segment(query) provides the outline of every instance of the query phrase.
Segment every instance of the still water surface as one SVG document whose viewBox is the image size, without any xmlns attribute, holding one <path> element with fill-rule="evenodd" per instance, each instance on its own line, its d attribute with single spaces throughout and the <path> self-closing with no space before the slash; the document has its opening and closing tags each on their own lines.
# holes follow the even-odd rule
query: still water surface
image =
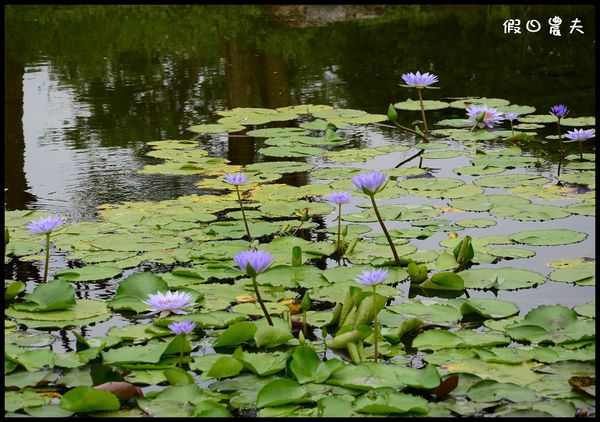
<svg viewBox="0 0 600 422">
<path fill-rule="evenodd" d="M 193 185 L 200 177 L 141 175 L 136 170 L 158 160 L 145 156 L 147 142 L 168 139 L 190 139 L 189 125 L 216 122 L 215 111 L 240 107 L 276 107 L 301 104 L 322 104 L 386 114 L 388 104 L 407 99 L 411 94 L 399 85 L 402 72 L 429 71 L 439 76 L 441 90 L 427 90 L 428 99 L 469 96 L 502 97 L 515 104 L 533 105 L 541 115 L 553 104 L 567 103 L 574 116 L 595 115 L 595 35 L 594 6 L 351 6 L 298 7 L 256 6 L 178 6 L 10 6 L 6 7 L 5 82 L 5 208 L 43 210 L 67 214 L 73 221 L 94 220 L 98 205 L 123 201 L 162 200 L 199 192 Z M 563 247 L 530 247 L 538 253 L 533 259 L 509 261 L 506 266 L 532 269 L 546 275 L 552 270 L 545 263 L 557 258 L 595 256 L 594 218 L 576 216 L 543 222 L 543 228 L 567 227 L 591 234 L 584 242 Z M 535 289 L 500 293 L 498 297 L 518 303 L 522 315 L 539 304 L 560 303 L 571 307 L 594 298 L 595 287 L 575 287 L 550 281 Z M 243 143 L 234 137 L 217 136 L 211 141 L 200 141 L 212 156 L 225 157 L 236 165 L 266 160 L 256 152 L 262 144 L 256 138 Z M 355 147 L 413 143 L 410 137 L 395 130 L 370 125 L 348 133 Z M 539 33 L 504 34 L 503 21 L 510 19 L 539 19 L 543 28 Z M 87 297 L 110 298 L 117 282 L 79 286 Z M 23 280 L 39 279 L 32 266 L 10 263 L 5 276 L 19 275 Z M 365 162 L 364 169 L 390 169 L 402 159 L 402 154 Z M 549 35 L 546 21 L 556 15 L 563 19 L 562 37 Z M 428 113 L 428 120 L 465 117 L 461 111 L 454 109 Z M 439 233 L 423 241 L 412 241 L 419 249 L 434 249 L 445 234 Z M 310 174 L 298 173 L 284 177 L 284 182 L 297 186 L 311 182 Z M 500 223 L 496 228 L 472 230 L 472 237 L 506 232 L 507 226 Z M 555 173 L 556 144 L 543 147 L 550 153 L 547 175 Z M 569 34 L 569 23 L 577 17 L 582 23 L 584 34 Z M 452 171 L 428 163 L 437 177 L 454 177 Z M 510 232 L 531 229 L 531 223 L 509 221 Z M 446 206 L 446 201 L 417 198 L 419 203 Z M 494 297 L 491 292 L 474 292 L 473 296 Z M 585 144 L 586 152 L 594 152 L 593 141 Z M 57 270 L 63 264 L 59 256 L 54 264 Z M 332 225 L 333 216 L 325 216 L 327 224 Z M 479 217 L 462 213 L 460 218 Z"/>
</svg>

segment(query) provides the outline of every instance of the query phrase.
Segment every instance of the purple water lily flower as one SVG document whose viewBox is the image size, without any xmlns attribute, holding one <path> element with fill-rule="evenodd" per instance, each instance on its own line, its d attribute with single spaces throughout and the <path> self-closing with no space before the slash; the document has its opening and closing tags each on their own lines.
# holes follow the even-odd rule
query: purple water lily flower
<svg viewBox="0 0 600 422">
<path fill-rule="evenodd" d="M 334 192 L 330 194 L 327 198 L 330 202 L 337 204 L 341 204 L 345 203 L 350 202 L 351 198 L 350 194 L 346 192 L 340 191 L 342 192 Z"/>
<path fill-rule="evenodd" d="M 423 88 L 438 82 L 437 76 L 428 72 L 422 74 L 418 71 L 415 73 L 405 73 L 401 75 L 402 78 L 406 84 L 406 85 L 417 88 Z"/>
<path fill-rule="evenodd" d="M 558 105 L 555 105 L 551 107 L 550 112 L 552 114 L 558 118 L 562 118 L 566 116 L 569 112 L 569 111 L 566 105 L 562 104 Z"/>
<path fill-rule="evenodd" d="M 242 251 L 232 258 L 240 268 L 244 272 L 251 276 L 255 276 L 265 271 L 270 266 L 274 259 L 268 252 L 260 250 L 250 250 L 246 251 Z"/>
<path fill-rule="evenodd" d="M 28 223 L 27 227 L 32 233 L 37 234 L 46 234 L 51 232 L 55 230 L 60 227 L 64 223 L 60 216 L 57 214 L 52 216 L 43 217 L 35 221 Z"/>
<path fill-rule="evenodd" d="M 468 123 L 476 125 L 480 128 L 488 127 L 489 128 L 493 128 L 495 124 L 497 124 L 504 119 L 503 114 L 495 109 L 491 108 L 484 104 L 485 105 L 472 105 L 466 108 L 466 112 L 468 116 Z"/>
<path fill-rule="evenodd" d="M 368 173 L 363 173 L 356 176 L 351 179 L 355 186 L 364 193 L 371 196 L 380 191 L 385 187 L 388 177 L 386 174 L 375 171 Z"/>
<path fill-rule="evenodd" d="M 385 280 L 388 276 L 388 271 L 381 268 L 377 270 L 366 270 L 356 278 L 356 281 L 361 284 L 367 286 L 372 286 L 380 283 Z"/>
<path fill-rule="evenodd" d="M 572 131 L 568 131 L 565 135 L 565 137 L 574 141 L 581 141 L 589 139 L 595 137 L 595 130 L 593 129 L 586 129 L 588 130 L 580 129 L 575 129 Z"/>
<path fill-rule="evenodd" d="M 510 113 L 505 113 L 504 116 L 505 119 L 511 121 L 511 122 L 519 117 L 520 116 L 516 113 L 512 113 L 508 112 Z"/>
<path fill-rule="evenodd" d="M 240 173 L 233 174 L 229 173 L 227 174 L 226 174 L 225 178 L 227 182 L 233 185 L 241 185 L 247 183 L 249 180 L 244 174 Z"/>
<path fill-rule="evenodd" d="M 197 324 L 188 320 L 184 320 L 186 321 L 176 322 L 172 322 L 172 323 L 168 325 L 168 327 L 171 331 L 177 335 L 185 335 L 189 334 L 195 329 L 196 325 Z"/>
<path fill-rule="evenodd" d="M 155 294 L 148 294 L 149 299 L 142 302 L 150 306 L 152 310 L 149 315 L 160 313 L 159 318 L 163 318 L 171 313 L 180 314 L 185 314 L 189 308 L 193 307 L 194 305 L 191 294 L 183 292 L 173 292 L 169 291 L 165 294 L 159 291 Z"/>
</svg>

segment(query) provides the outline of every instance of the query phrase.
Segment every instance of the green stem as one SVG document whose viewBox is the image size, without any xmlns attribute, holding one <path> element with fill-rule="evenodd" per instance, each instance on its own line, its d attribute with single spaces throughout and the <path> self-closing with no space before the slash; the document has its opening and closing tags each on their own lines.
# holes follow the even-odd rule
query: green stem
<svg viewBox="0 0 600 422">
<path fill-rule="evenodd" d="M 581 140 L 578 140 L 579 149 L 580 155 L 580 159 L 583 160 L 582 149 L 582 144 Z"/>
<path fill-rule="evenodd" d="M 417 89 L 419 96 L 420 106 L 422 114 L 423 123 L 425 136 L 429 137 L 427 124 L 426 120 L 425 113 L 422 96 L 422 92 L 421 94 L 422 89 Z"/>
<path fill-rule="evenodd" d="M 390 235 L 385 226 L 382 218 L 377 207 L 375 202 L 374 195 L 369 195 L 375 212 L 379 222 L 386 237 L 393 254 L 396 266 L 400 266 L 400 260 Z"/>
<path fill-rule="evenodd" d="M 378 361 L 378 327 L 377 314 L 375 314 L 374 319 L 374 349 L 375 363 L 379 362 Z M 372 285 L 373 289 L 374 295 L 376 295 L 376 285 Z"/>
<path fill-rule="evenodd" d="M 511 131 L 511 136 L 514 137 L 514 132 L 513 123 L 514 122 L 510 121 Z"/>
<path fill-rule="evenodd" d="M 46 283 L 47 279 L 49 263 L 50 253 L 50 232 L 49 232 L 47 233 L 46 234 L 46 248 L 45 265 L 43 278 L 43 282 Z"/>
<path fill-rule="evenodd" d="M 244 210 L 242 203 L 241 196 L 239 190 L 239 186 L 235 185 L 237 195 L 241 210 L 244 222 L 245 227 L 249 241 L 250 242 L 254 241 L 253 240 L 249 230 Z"/>
<path fill-rule="evenodd" d="M 179 359 L 179 368 L 182 368 L 183 361 L 184 347 L 184 340 L 185 336 L 182 334 L 180 334 L 181 340 L 180 344 L 181 344 Z"/>
<path fill-rule="evenodd" d="M 340 258 L 343 254 L 342 250 L 341 237 L 341 222 L 342 216 L 341 212 L 342 204 L 339 204 L 338 219 L 338 232 L 337 241 L 338 251 L 338 255 Z"/>
<path fill-rule="evenodd" d="M 303 314 L 303 331 L 305 338 L 307 335 L 307 318 L 306 311 L 304 311 Z"/>
<path fill-rule="evenodd" d="M 563 148 L 562 137 L 560 127 L 560 118 L 558 118 L 557 127 L 559 141 L 559 145 L 560 155 L 557 176 L 560 176 L 560 171 L 562 166 L 563 156 Z"/>
<path fill-rule="evenodd" d="M 255 276 L 252 276 L 253 285 L 256 296 L 259 303 L 267 320 L 269 325 L 272 326 L 274 325 L 266 308 L 266 307 L 263 302 L 259 292 L 258 287 Z"/>
<path fill-rule="evenodd" d="M 296 229 L 292 235 L 293 236 L 295 236 L 299 230 L 302 226 L 304 221 L 301 221 L 299 226 Z"/>
</svg>

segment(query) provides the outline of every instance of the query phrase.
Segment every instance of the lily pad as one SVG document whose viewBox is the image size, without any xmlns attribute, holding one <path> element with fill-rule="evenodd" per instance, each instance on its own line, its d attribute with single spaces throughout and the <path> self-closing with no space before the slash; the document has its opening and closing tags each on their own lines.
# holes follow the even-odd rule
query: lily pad
<svg viewBox="0 0 600 422">
<path fill-rule="evenodd" d="M 510 239 L 517 243 L 539 246 L 545 246 L 562 245 L 581 242 L 588 237 L 587 233 L 566 229 L 548 229 L 546 230 L 536 230 L 520 232 L 510 235 Z"/>
<path fill-rule="evenodd" d="M 408 99 L 404 101 L 393 104 L 395 108 L 400 110 L 415 111 L 420 111 L 421 109 L 419 100 L 414 100 Z M 435 110 L 444 109 L 450 107 L 450 103 L 434 100 L 423 100 L 423 108 L 426 110 Z"/>
<path fill-rule="evenodd" d="M 513 290 L 522 288 L 526 288 L 545 283 L 546 277 L 534 271 L 504 267 L 499 268 L 483 268 L 461 271 L 460 274 L 464 281 L 465 288 L 487 289 L 492 288 L 502 290 Z"/>
</svg>

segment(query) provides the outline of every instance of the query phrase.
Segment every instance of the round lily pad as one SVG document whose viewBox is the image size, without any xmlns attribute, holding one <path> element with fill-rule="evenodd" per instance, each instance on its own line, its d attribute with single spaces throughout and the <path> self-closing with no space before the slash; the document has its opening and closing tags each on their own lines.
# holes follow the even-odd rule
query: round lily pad
<svg viewBox="0 0 600 422">
<path fill-rule="evenodd" d="M 510 236 L 510 239 L 515 242 L 525 244 L 539 246 L 545 246 L 562 245 L 581 242 L 588 237 L 587 233 L 566 229 L 549 229 L 545 230 L 535 230 L 516 233 Z"/>
<path fill-rule="evenodd" d="M 513 175 L 508 175 L 492 176 L 479 178 L 473 181 L 474 184 L 485 187 L 501 188 L 505 188 L 523 185 L 540 185 L 551 182 L 548 178 L 534 175 L 522 174 L 515 174 Z"/>
<path fill-rule="evenodd" d="M 482 218 L 478 218 L 480 219 L 465 219 L 456 221 L 455 224 L 456 224 L 462 227 L 471 228 L 481 228 L 493 226 L 497 224 L 496 221 L 488 219 Z"/>
<path fill-rule="evenodd" d="M 465 288 L 471 288 L 484 289 L 493 288 L 501 290 L 512 290 L 530 287 L 537 285 L 542 284 L 546 281 L 545 277 L 535 271 L 511 268 L 480 268 L 462 271 L 459 273 L 464 281 Z"/>
<path fill-rule="evenodd" d="M 460 175 L 477 176 L 492 174 L 496 174 L 504 171 L 504 167 L 497 167 L 490 165 L 473 165 L 469 166 L 459 167 L 453 170 L 456 174 Z"/>
<path fill-rule="evenodd" d="M 112 278 L 120 274 L 122 271 L 121 267 L 110 265 L 91 265 L 80 268 L 74 268 L 59 272 L 55 274 L 56 277 L 63 280 L 75 282 L 89 281 L 102 280 Z"/>
<path fill-rule="evenodd" d="M 238 124 L 232 123 L 219 123 L 215 124 L 205 124 L 192 126 L 188 128 L 189 131 L 197 133 L 230 133 L 242 131 L 246 129 L 246 127 Z"/>
<path fill-rule="evenodd" d="M 407 99 L 406 101 L 395 103 L 394 106 L 396 109 L 410 111 L 421 111 L 420 101 L 418 100 Z M 438 110 L 447 108 L 450 106 L 449 103 L 435 100 L 423 100 L 423 108 L 426 110 Z"/>
<path fill-rule="evenodd" d="M 476 104 L 480 105 L 484 104 L 490 107 L 494 108 L 500 106 L 505 106 L 511 103 L 507 100 L 499 98 L 475 97 L 468 97 L 458 100 L 454 101 L 450 103 L 450 107 L 457 108 L 466 108 L 472 104 Z"/>
<path fill-rule="evenodd" d="M 32 328 L 58 327 L 87 325 L 92 322 L 98 322 L 109 318 L 111 314 L 105 302 L 94 300 L 82 299 L 76 301 L 76 304 L 69 309 L 57 311 L 39 312 L 34 312 L 18 311 L 10 307 L 5 311 L 6 315 L 17 319 L 18 322 Z"/>
<path fill-rule="evenodd" d="M 549 276 L 552 280 L 561 282 L 574 283 L 578 285 L 585 286 L 595 285 L 595 265 L 591 264 L 586 264 L 576 267 L 560 268 L 553 271 Z"/>
</svg>

